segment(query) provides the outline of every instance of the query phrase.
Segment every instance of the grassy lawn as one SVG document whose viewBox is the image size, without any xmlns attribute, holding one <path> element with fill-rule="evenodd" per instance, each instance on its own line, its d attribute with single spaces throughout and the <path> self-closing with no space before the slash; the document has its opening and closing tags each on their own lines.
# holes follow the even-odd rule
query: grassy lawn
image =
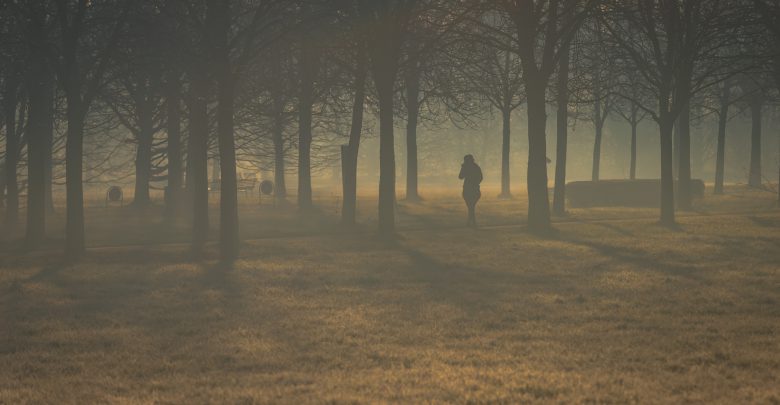
<svg viewBox="0 0 780 405">
<path fill-rule="evenodd" d="M 55 253 L 21 255 L 9 250 L 0 254 L 0 403 L 39 402 L 61 403 L 136 402 L 192 403 L 311 402 L 661 402 L 780 403 L 780 212 L 770 208 L 772 195 L 760 201 L 733 194 L 680 217 L 681 229 L 671 230 L 655 225 L 655 210 L 609 209 L 574 210 L 556 225 L 559 235 L 546 239 L 527 234 L 521 226 L 499 226 L 473 230 L 453 226 L 465 222 L 460 201 L 443 195 L 406 211 L 399 220 L 402 229 L 398 242 L 382 242 L 365 233 L 332 232 L 326 235 L 277 237 L 245 221 L 262 238 L 245 242 L 240 261 L 227 273 L 210 261 L 190 262 L 185 245 L 93 248 L 79 265 L 63 265 Z M 522 224 L 522 203 L 485 200 L 483 221 L 487 225 Z M 91 245 L 115 245 L 112 234 L 97 234 L 100 224 L 93 223 Z M 301 234 L 312 229 L 292 214 L 279 228 L 298 222 Z M 327 230 L 334 218 L 324 214 L 317 226 Z M 138 239 L 152 231 L 137 226 Z M 172 231 L 170 240 L 187 238 Z"/>
</svg>

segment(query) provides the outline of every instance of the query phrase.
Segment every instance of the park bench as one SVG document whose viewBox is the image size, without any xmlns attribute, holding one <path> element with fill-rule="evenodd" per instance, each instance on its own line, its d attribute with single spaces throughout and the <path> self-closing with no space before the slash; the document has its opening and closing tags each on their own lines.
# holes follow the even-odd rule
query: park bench
<svg viewBox="0 0 780 405">
<path fill-rule="evenodd" d="M 247 194 L 251 194 L 255 189 L 258 180 L 254 177 L 249 177 L 247 178 L 242 178 L 238 179 L 237 188 L 238 192 L 243 192 Z"/>
</svg>

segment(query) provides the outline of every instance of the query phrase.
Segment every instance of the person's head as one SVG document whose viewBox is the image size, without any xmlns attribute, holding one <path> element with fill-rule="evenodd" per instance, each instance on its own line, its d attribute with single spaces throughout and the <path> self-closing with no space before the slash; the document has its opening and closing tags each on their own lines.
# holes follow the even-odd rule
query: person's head
<svg viewBox="0 0 780 405">
<path fill-rule="evenodd" d="M 469 154 L 467 154 L 466 156 L 465 154 L 463 161 L 464 159 L 464 164 L 469 164 L 474 163 L 474 159 L 473 155 Z"/>
</svg>

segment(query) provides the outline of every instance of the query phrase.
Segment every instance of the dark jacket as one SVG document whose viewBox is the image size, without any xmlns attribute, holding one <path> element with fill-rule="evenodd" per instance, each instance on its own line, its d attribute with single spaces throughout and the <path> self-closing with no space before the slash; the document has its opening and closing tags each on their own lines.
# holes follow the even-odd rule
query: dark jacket
<svg viewBox="0 0 780 405">
<path fill-rule="evenodd" d="M 479 195 L 480 191 L 479 185 L 483 179 L 481 168 L 475 163 L 464 163 L 461 167 L 459 178 L 464 180 L 463 185 L 464 198 L 467 195 Z"/>
</svg>

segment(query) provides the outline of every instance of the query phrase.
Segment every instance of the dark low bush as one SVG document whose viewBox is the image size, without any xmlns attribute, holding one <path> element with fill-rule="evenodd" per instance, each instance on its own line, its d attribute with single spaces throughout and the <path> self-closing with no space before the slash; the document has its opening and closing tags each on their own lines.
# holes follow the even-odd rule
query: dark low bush
<svg viewBox="0 0 780 405">
<path fill-rule="evenodd" d="M 618 206 L 637 207 L 660 207 L 660 192 L 661 188 L 659 179 L 640 179 L 638 180 L 611 180 L 589 181 L 577 181 L 568 183 L 566 187 L 566 193 L 570 207 Z M 705 186 L 703 180 L 695 179 L 691 181 L 692 194 L 694 198 L 703 198 Z M 677 181 L 674 188 L 677 189 Z"/>
</svg>

